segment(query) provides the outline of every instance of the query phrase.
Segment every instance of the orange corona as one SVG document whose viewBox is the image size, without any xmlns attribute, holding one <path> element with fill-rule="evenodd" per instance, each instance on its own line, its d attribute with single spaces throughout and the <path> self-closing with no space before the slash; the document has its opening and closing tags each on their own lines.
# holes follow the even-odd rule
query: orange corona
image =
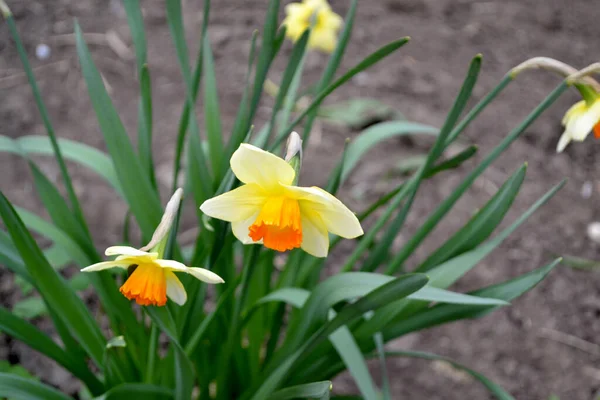
<svg viewBox="0 0 600 400">
<path fill-rule="evenodd" d="M 165 274 L 165 271 L 161 268 L 152 264 L 143 264 L 138 266 L 132 274 L 120 288 L 120 292 L 126 297 L 131 300 L 135 300 L 137 304 L 146 306 L 150 305 L 161 306 L 165 306 L 167 299 L 166 290 L 167 286 Z"/>
<path fill-rule="evenodd" d="M 264 245 L 268 248 L 280 251 L 285 251 L 300 247 L 302 243 L 302 232 L 300 208 L 297 200 L 288 198 L 283 196 L 269 198 L 264 204 L 254 224 L 249 227 L 249 237 L 256 242 L 262 239 Z"/>
</svg>

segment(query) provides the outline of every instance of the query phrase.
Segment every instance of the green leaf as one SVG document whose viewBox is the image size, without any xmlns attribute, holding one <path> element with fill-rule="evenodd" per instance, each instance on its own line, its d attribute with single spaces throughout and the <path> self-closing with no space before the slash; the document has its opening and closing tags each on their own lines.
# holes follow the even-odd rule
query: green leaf
<svg viewBox="0 0 600 400">
<path fill-rule="evenodd" d="M 203 69 L 204 77 L 203 81 L 204 89 L 204 112 L 205 126 L 210 151 L 209 153 L 215 178 L 219 179 L 222 175 L 221 171 L 222 159 L 224 152 L 221 121 L 218 94 L 215 70 L 214 59 L 208 34 L 204 34 L 202 47 L 203 55 Z"/>
<path fill-rule="evenodd" d="M 499 400 L 515 400 L 513 397 L 498 385 L 483 375 L 473 370 L 446 357 L 440 356 L 435 354 L 417 351 L 388 351 L 384 353 L 391 357 L 407 357 L 418 358 L 437 361 L 442 361 L 450 364 L 455 368 L 466 372 L 486 387 L 490 393 L 494 395 Z"/>
<path fill-rule="evenodd" d="M 91 372 L 85 363 L 80 362 L 69 353 L 59 346 L 49 337 L 32 324 L 13 314 L 0 306 L 0 331 L 23 343 L 53 360 L 84 382 L 91 390 L 96 391 L 102 390 L 102 384 Z"/>
<path fill-rule="evenodd" d="M 136 218 L 144 237 L 150 238 L 162 215 L 162 210 L 159 199 L 132 146 L 126 131 L 104 86 L 101 76 L 93 62 L 88 48 L 83 39 L 83 34 L 79 25 L 75 22 L 75 31 L 77 52 L 92 104 L 97 116 L 99 124 L 104 136 L 106 145 L 116 170 L 118 177 L 131 211 Z"/>
<path fill-rule="evenodd" d="M 335 81 L 318 93 L 309 106 L 300 113 L 288 126 L 282 133 L 279 139 L 273 144 L 271 148 L 275 148 L 292 132 L 294 128 L 304 117 L 317 108 L 326 97 L 357 74 L 377 63 L 382 59 L 391 54 L 407 43 L 409 39 L 406 37 L 392 42 L 382 47 L 364 59 L 348 71 Z M 304 143 L 307 143 L 306 131 L 305 133 Z"/>
<path fill-rule="evenodd" d="M 344 125 L 352 129 L 362 129 L 379 122 L 395 119 L 403 119 L 401 114 L 396 111 L 395 109 L 376 99 L 370 98 L 362 98 L 355 98 L 319 108 L 317 113 L 318 117 L 332 123 Z"/>
<path fill-rule="evenodd" d="M 68 253 L 77 264 L 82 267 L 89 265 L 91 260 L 78 244 L 63 231 L 51 223 L 45 220 L 37 215 L 19 207 L 15 207 L 19 217 L 23 222 L 27 228 L 53 241 L 56 245 L 60 246 L 64 251 Z"/>
<path fill-rule="evenodd" d="M 361 159 L 371 148 L 385 140 L 390 138 L 411 135 L 416 135 L 420 134 L 427 135 L 436 136 L 439 130 L 431 126 L 407 121 L 394 121 L 392 122 L 385 122 L 374 125 L 364 130 L 349 144 L 342 174 L 342 182 L 346 180 L 349 175 Z"/>
<path fill-rule="evenodd" d="M 331 381 L 323 381 L 321 382 L 316 382 L 289 387 L 278 391 L 269 397 L 270 400 L 286 400 L 291 399 L 306 398 L 324 400 L 328 400 L 332 385 Z"/>
<path fill-rule="evenodd" d="M 481 317 L 495 310 L 496 306 L 478 306 L 443 304 L 439 304 L 406 318 L 397 319 L 382 330 L 385 340 L 388 341 L 408 333 L 460 319 Z M 471 292 L 472 295 L 489 297 L 507 301 L 511 301 L 531 289 L 544 279 L 547 275 L 561 260 L 558 259 L 545 266 L 511 280 L 485 288 Z"/>
<path fill-rule="evenodd" d="M 59 167 L 66 188 L 67 194 L 75 215 L 81 226 L 89 233 L 84 215 L 77 197 L 60 148 L 50 119 L 48 111 L 44 103 L 32 69 L 27 57 L 27 53 L 20 38 L 14 19 L 10 13 L 4 16 L 10 32 L 16 45 L 18 55 L 21 61 L 33 93 L 34 99 L 51 143 L 54 155 Z"/>
<path fill-rule="evenodd" d="M 262 148 L 265 147 L 271 136 L 272 131 L 275 129 L 277 115 L 287 97 L 289 89 L 296 77 L 296 72 L 301 73 L 304 65 L 304 58 L 310 33 L 310 29 L 306 29 L 294 46 L 282 78 L 271 114 L 271 118 L 268 127 L 268 131 L 263 141 L 257 143 L 257 146 Z M 286 125 L 288 121 L 281 121 Z"/>
<path fill-rule="evenodd" d="M 458 200 L 474 182 L 480 174 L 508 148 L 511 143 L 519 137 L 521 133 L 549 107 L 562 93 L 567 88 L 563 81 L 561 85 L 557 86 L 553 92 L 529 114 L 521 124 L 511 131 L 465 179 L 461 183 L 438 207 L 426 220 L 398 253 L 394 257 L 388 266 L 386 273 L 393 273 L 399 269 L 404 262 L 414 251 L 449 211 Z"/>
<path fill-rule="evenodd" d="M 420 272 L 424 272 L 445 261 L 459 254 L 463 253 L 476 247 L 489 237 L 495 229 L 501 222 L 513 203 L 520 189 L 525 177 L 526 169 L 526 163 L 516 171 L 503 185 L 481 210 L 476 213 L 466 224 L 447 241 L 429 256 L 416 270 Z"/>
<path fill-rule="evenodd" d="M 91 357 L 100 366 L 105 340 L 98 326 L 83 303 L 68 286 L 64 280 L 50 265 L 13 208 L 4 195 L 0 193 L 0 214 L 15 246 L 26 266 L 29 273 L 36 284 L 41 295 L 46 301 L 59 315 Z"/>
<path fill-rule="evenodd" d="M 276 365 L 274 370 L 267 369 L 266 376 L 259 388 L 252 396 L 252 400 L 263 399 L 274 391 L 286 377 L 296 363 L 301 362 L 303 358 L 310 354 L 319 344 L 340 328 L 358 318 L 368 311 L 375 310 L 388 303 L 403 298 L 420 289 L 427 283 L 427 277 L 420 274 L 409 274 L 398 278 L 372 291 L 352 304 L 342 308 L 336 317 L 326 323 L 297 349 L 292 355 Z"/>
<path fill-rule="evenodd" d="M 59 139 L 58 144 L 63 154 L 66 159 L 82 165 L 90 169 L 101 177 L 113 187 L 122 198 L 123 194 L 113 163 L 107 155 L 92 147 L 81 143 L 66 139 Z M 24 156 L 31 154 L 49 155 L 53 155 L 52 147 L 49 138 L 42 136 L 25 136 L 15 139 L 0 135 L 0 151 L 5 151 Z"/>
<path fill-rule="evenodd" d="M 16 400 L 72 400 L 69 396 L 63 394 L 57 390 L 35 380 L 21 377 L 16 375 L 4 373 L 0 373 L 0 386 L 2 389 L 1 396 Z"/>
<path fill-rule="evenodd" d="M 344 20 L 344 27 L 338 39 L 338 42 L 316 87 L 316 93 L 320 93 L 329 85 L 335 74 L 342 60 L 348 43 L 350 39 L 354 23 L 358 0 L 352 0 Z M 315 107 L 312 111 L 309 112 L 306 119 L 304 128 L 303 139 L 308 142 L 313 123 L 317 115 L 319 108 Z"/>
<path fill-rule="evenodd" d="M 42 299 L 38 297 L 29 297 L 24 299 L 17 301 L 14 305 L 12 309 L 13 314 L 18 317 L 28 320 L 32 319 L 47 313 L 47 310 L 44 303 Z"/>
<path fill-rule="evenodd" d="M 159 386 L 149 384 L 135 383 L 126 383 L 113 388 L 95 400 L 130 400 L 134 399 L 155 400 L 170 400 L 174 399 L 172 390 Z"/>
<path fill-rule="evenodd" d="M 569 267 L 576 269 L 591 270 L 595 270 L 600 268 L 600 262 L 595 260 L 569 255 L 565 255 L 563 258 L 562 264 Z"/>
<path fill-rule="evenodd" d="M 470 251 L 453 258 L 435 267 L 428 270 L 431 285 L 438 287 L 445 288 L 450 286 L 487 256 L 496 248 L 523 223 L 540 207 L 552 198 L 564 185 L 566 181 L 563 181 L 556 185 L 543 196 L 539 199 L 524 213 L 508 227 L 501 232 L 492 239 L 480 246 Z"/>
</svg>

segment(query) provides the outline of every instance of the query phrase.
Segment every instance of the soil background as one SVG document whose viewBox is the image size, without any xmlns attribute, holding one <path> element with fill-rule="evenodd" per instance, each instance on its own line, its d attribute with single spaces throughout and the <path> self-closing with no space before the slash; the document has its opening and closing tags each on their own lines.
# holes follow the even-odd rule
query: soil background
<svg viewBox="0 0 600 400">
<path fill-rule="evenodd" d="M 474 92 L 473 104 L 495 86 L 509 69 L 533 55 L 554 57 L 580 68 L 599 60 L 598 24 L 600 8 L 594 0 L 525 0 L 513 1 L 421 0 L 360 0 L 354 33 L 340 70 L 345 70 L 385 43 L 409 34 L 412 43 L 340 88 L 330 97 L 328 104 L 354 97 L 373 97 L 402 112 L 407 119 L 440 127 L 459 89 L 471 57 L 483 54 L 483 70 Z M 564 400 L 592 400 L 600 387 L 600 343 L 600 274 L 560 266 L 534 290 L 495 313 L 480 320 L 459 322 L 406 337 L 390 346 L 428 351 L 448 356 L 487 375 L 521 400 L 546 399 L 554 393 Z M 504 224 L 513 220 L 562 177 L 570 178 L 565 188 L 490 256 L 453 288 L 461 292 L 505 280 L 543 265 L 560 253 L 598 259 L 600 246 L 585 235 L 588 223 L 600 218 L 599 143 L 590 138 L 585 143 L 572 145 L 561 155 L 555 153 L 562 115 L 579 97 L 573 90 L 562 97 L 482 176 L 408 263 L 414 266 L 464 223 L 525 160 L 529 167 L 523 188 Z M 88 38 L 94 58 L 109 85 L 113 99 L 130 134 L 135 137 L 137 110 L 137 86 L 134 61 L 125 54 L 117 55 L 105 41 L 106 33 L 115 32 L 127 46 L 131 44 L 124 12 L 119 0 L 6 0 L 14 14 L 33 63 L 57 134 L 106 150 L 74 55 L 73 20 L 77 18 Z M 404 229 L 394 245 L 401 246 L 439 202 L 458 185 L 462 177 L 545 97 L 560 80 L 545 71 L 521 75 L 466 131 L 463 138 L 480 146 L 479 156 L 460 169 L 428 182 L 422 187 Z M 149 61 L 154 93 L 154 152 L 163 199 L 167 198 L 174 140 L 184 92 L 161 0 L 142 0 L 149 45 Z M 229 132 L 239 103 L 252 31 L 262 25 L 268 0 L 221 0 L 213 2 L 209 32 L 214 49 L 224 131 Z M 477 382 L 443 364 L 409 359 L 388 360 L 394 399 L 486 399 L 490 396 Z M 0 22 L 0 134 L 12 137 L 45 133 L 5 24 Z M 341 197 L 357 211 L 399 182 L 396 165 L 407 157 L 425 153 L 431 141 L 395 140 L 373 149 L 345 185 Z M 126 209 L 114 193 L 92 173 L 74 164 L 68 164 L 99 247 L 118 242 Z M 319 123 L 307 152 L 301 184 L 322 185 L 340 155 L 346 137 L 355 137 L 357 130 Z M 33 190 L 27 164 L 21 159 L 3 153 L 0 157 L 0 189 L 16 204 L 44 215 Z M 18 362 L 45 381 L 72 393 L 77 389 L 65 373 L 15 341 L 0 336 L 0 359 Z M 201 17 L 201 1 L 183 1 L 190 50 L 195 52 Z M 10 274 L 0 268 L 0 296 L 2 305 L 10 308 L 19 297 Z M 313 53 L 307 62 L 305 82 L 317 82 L 327 57 Z M 351 377 L 342 374 L 334 383 L 335 393 L 356 393 Z M 279 82 L 291 45 L 286 43 L 270 77 Z M 39 160 L 45 172 L 58 182 L 60 172 L 49 158 Z M 49 60 L 35 60 L 35 47 L 45 42 L 52 50 Z M 268 118 L 271 99 L 265 99 L 256 119 L 260 123 Z M 333 9 L 344 16 L 349 0 L 331 0 Z M 579 348 L 556 339 L 573 337 L 592 343 Z M 338 251 L 346 251 L 352 244 L 346 244 Z M 335 271 L 335 252 L 331 269 Z"/>
</svg>

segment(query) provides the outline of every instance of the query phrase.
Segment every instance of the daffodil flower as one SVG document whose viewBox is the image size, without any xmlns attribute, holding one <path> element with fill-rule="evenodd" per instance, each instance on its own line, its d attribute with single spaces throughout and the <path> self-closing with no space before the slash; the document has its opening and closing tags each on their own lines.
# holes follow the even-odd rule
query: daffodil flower
<svg viewBox="0 0 600 400">
<path fill-rule="evenodd" d="M 115 260 L 100 262 L 82 269 L 83 272 L 90 272 L 99 271 L 111 268 L 121 268 L 132 272 L 120 289 L 121 293 L 130 300 L 134 300 L 141 305 L 165 306 L 167 297 L 181 306 L 187 301 L 187 294 L 184 287 L 174 272 L 186 273 L 202 281 L 213 284 L 224 283 L 223 279 L 211 271 L 201 268 L 192 268 L 173 260 L 161 259 L 172 224 L 179 207 L 183 191 L 178 189 L 167 205 L 165 213 L 149 244 L 139 249 L 127 246 L 114 246 L 107 248 L 105 252 L 105 256 L 117 256 Z"/>
<path fill-rule="evenodd" d="M 296 171 L 290 164 L 280 157 L 249 144 L 241 144 L 231 157 L 230 164 L 233 172 L 244 185 L 229 192 L 205 201 L 200 208 L 208 216 L 231 222 L 234 235 L 244 244 L 262 243 L 268 248 L 283 251 L 300 248 L 317 257 L 327 257 L 329 244 L 328 231 L 344 238 L 356 238 L 364 233 L 357 218 L 345 205 L 332 195 L 317 187 L 300 187 L 293 185 L 296 181 Z"/>
<path fill-rule="evenodd" d="M 593 96 L 587 95 L 588 98 L 577 103 L 569 109 L 563 118 L 562 124 L 566 128 L 559 140 L 557 147 L 557 152 L 562 152 L 571 141 L 582 141 L 593 131 L 596 138 L 600 138 L 600 94 L 594 92 Z"/>
<path fill-rule="evenodd" d="M 342 24 L 342 18 L 337 14 L 332 11 L 330 6 L 326 0 L 303 0 L 302 3 L 292 3 L 287 5 L 285 9 L 286 17 L 283 22 L 286 27 L 286 36 L 293 41 L 297 41 L 308 28 L 312 28 L 307 46 L 310 48 L 318 49 L 329 53 L 333 51 L 337 43 L 337 34 Z"/>
</svg>

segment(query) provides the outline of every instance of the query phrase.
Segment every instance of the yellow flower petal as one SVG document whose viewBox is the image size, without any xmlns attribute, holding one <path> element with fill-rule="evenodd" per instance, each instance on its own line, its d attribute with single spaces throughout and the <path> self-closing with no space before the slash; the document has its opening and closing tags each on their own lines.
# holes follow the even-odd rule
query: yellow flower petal
<svg viewBox="0 0 600 400">
<path fill-rule="evenodd" d="M 236 221 L 245 220 L 250 216 L 258 212 L 266 200 L 266 196 L 263 189 L 256 184 L 246 184 L 231 191 L 205 201 L 200 208 L 207 216 L 231 222 Z"/>
<path fill-rule="evenodd" d="M 128 246 L 111 246 L 105 250 L 105 255 L 107 256 L 120 255 L 132 257 L 140 257 L 147 256 L 155 259 L 158 255 L 157 253 L 151 253 L 139 250 L 135 248 Z"/>
<path fill-rule="evenodd" d="M 90 272 L 99 271 L 116 267 L 126 269 L 133 264 L 128 260 L 116 260 L 114 261 L 110 261 L 100 262 L 81 269 L 82 272 Z"/>
<path fill-rule="evenodd" d="M 363 234 L 362 228 L 356 216 L 340 201 L 332 195 L 322 189 L 315 187 L 305 188 L 307 187 L 285 186 L 286 195 L 298 199 L 299 201 L 302 214 L 309 212 L 315 212 L 320 216 L 328 231 L 342 237 L 350 239 L 357 237 Z"/>
<path fill-rule="evenodd" d="M 176 275 L 170 271 L 165 271 L 166 285 L 166 291 L 167 297 L 179 305 L 184 305 L 187 299 L 187 294 L 183 285 Z"/>
<path fill-rule="evenodd" d="M 251 145 L 247 144 L 241 144 L 239 148 L 234 153 L 230 161 L 232 171 L 241 182 L 248 184 L 254 183 L 266 190 L 273 190 L 277 189 L 279 182 L 288 185 L 293 182 L 295 175 L 294 169 L 283 159 L 273 154 Z"/>
<path fill-rule="evenodd" d="M 259 209 L 256 213 L 244 220 L 232 222 L 232 231 L 236 238 L 246 245 L 251 244 L 258 243 L 262 244 L 262 240 L 255 242 L 253 240 L 249 235 L 249 228 L 256 220 L 259 214 L 260 210 Z"/>
<path fill-rule="evenodd" d="M 318 214 L 309 212 L 302 215 L 302 232 L 303 236 L 302 241 L 301 248 L 308 253 L 316 257 L 326 257 L 328 253 L 329 241 L 329 236 L 326 228 Z"/>
<path fill-rule="evenodd" d="M 330 53 L 334 50 L 337 44 L 337 37 L 336 32 L 329 29 L 315 29 L 311 34 L 308 44 L 309 48 L 315 48 L 321 50 L 325 52 Z"/>
<path fill-rule="evenodd" d="M 221 277 L 214 273 L 208 270 L 202 268 L 198 268 L 188 267 L 184 264 L 177 261 L 171 260 L 164 260 L 155 260 L 155 264 L 163 268 L 170 270 L 187 273 L 202 281 L 209 283 L 223 283 L 224 281 Z"/>
</svg>

